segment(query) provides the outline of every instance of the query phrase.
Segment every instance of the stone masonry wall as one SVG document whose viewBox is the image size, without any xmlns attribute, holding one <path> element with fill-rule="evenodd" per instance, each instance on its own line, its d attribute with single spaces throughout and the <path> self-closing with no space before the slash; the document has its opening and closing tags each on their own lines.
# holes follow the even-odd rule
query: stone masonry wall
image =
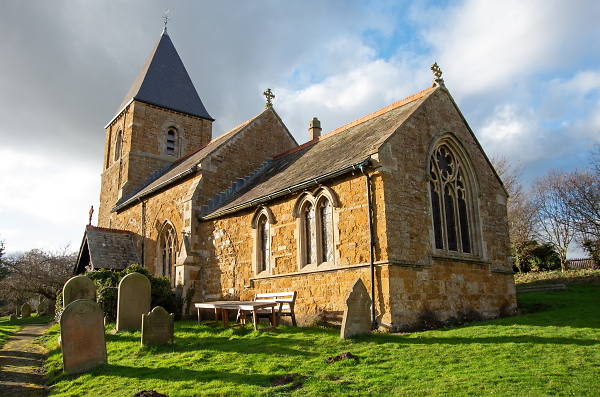
<svg viewBox="0 0 600 397">
<path fill-rule="evenodd" d="M 212 121 L 211 121 L 135 101 L 107 127 L 107 133 L 103 169 L 98 226 L 107 227 L 111 224 L 109 212 L 120 197 L 129 194 L 148 178 L 153 172 L 198 148 L 210 141 L 212 132 Z M 176 156 L 166 155 L 166 135 L 169 127 L 174 127 L 178 133 L 176 140 Z M 115 150 L 118 132 L 123 131 L 122 155 L 120 159 L 115 160 Z"/>
</svg>

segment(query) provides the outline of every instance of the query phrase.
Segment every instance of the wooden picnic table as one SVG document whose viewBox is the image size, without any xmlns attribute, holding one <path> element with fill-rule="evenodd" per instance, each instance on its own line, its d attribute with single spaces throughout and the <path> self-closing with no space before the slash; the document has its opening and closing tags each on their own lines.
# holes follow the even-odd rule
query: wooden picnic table
<svg viewBox="0 0 600 397">
<path fill-rule="evenodd" d="M 228 310 L 239 310 L 241 315 L 240 322 L 232 326 L 242 326 L 246 324 L 246 312 L 248 311 L 252 312 L 252 317 L 254 329 L 258 331 L 257 324 L 258 317 L 257 310 L 271 308 L 272 313 L 271 318 L 271 326 L 269 329 L 276 327 L 276 312 L 275 307 L 279 305 L 279 303 L 274 301 L 268 302 L 244 301 L 216 301 L 210 302 L 196 303 L 195 306 L 198 311 L 198 323 L 201 323 L 201 309 L 215 309 L 215 321 L 206 323 L 204 324 L 217 324 L 218 322 L 219 311 L 221 311 L 221 316 L 224 328 L 229 326 L 228 315 Z"/>
</svg>

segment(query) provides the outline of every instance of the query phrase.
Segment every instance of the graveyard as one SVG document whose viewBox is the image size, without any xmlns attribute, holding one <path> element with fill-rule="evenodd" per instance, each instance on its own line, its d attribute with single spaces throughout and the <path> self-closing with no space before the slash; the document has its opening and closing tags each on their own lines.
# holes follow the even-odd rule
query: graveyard
<svg viewBox="0 0 600 397">
<path fill-rule="evenodd" d="M 432 319 L 423 318 L 421 330 L 398 334 L 384 333 L 340 338 L 340 328 L 323 323 L 300 326 L 282 325 L 268 332 L 254 331 L 251 325 L 241 328 L 225 328 L 221 325 L 198 324 L 196 320 L 175 321 L 173 342 L 157 345 L 141 345 L 141 329 L 115 333 L 116 323 L 106 324 L 105 331 L 107 362 L 83 373 L 66 375 L 63 366 L 63 356 L 56 340 L 62 331 L 56 323 L 40 341 L 49 348 L 45 369 L 51 396 L 104 395 L 129 397 L 142 390 L 153 390 L 170 396 L 273 395 L 403 395 L 418 396 L 441 395 L 594 395 L 600 383 L 596 374 L 600 363 L 600 309 L 594 304 L 600 297 L 600 284 L 567 284 L 567 290 L 518 294 L 521 316 L 493 320 L 436 324 L 427 323 Z M 33 316 L 10 323 L 6 317 L 0 323 L 0 333 L 15 324 L 50 318 Z M 268 328 L 269 322 L 260 322 L 259 328 Z"/>
</svg>

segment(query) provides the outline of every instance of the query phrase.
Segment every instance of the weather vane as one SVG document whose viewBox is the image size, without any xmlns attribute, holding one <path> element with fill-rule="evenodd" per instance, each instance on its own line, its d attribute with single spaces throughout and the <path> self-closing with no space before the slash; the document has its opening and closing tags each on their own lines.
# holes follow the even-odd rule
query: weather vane
<svg viewBox="0 0 600 397">
<path fill-rule="evenodd" d="M 170 19 L 168 16 L 169 9 L 167 9 L 164 16 L 162 17 L 164 20 L 164 32 L 168 31 L 167 30 L 167 24 Z"/>
<path fill-rule="evenodd" d="M 266 106 L 265 104 L 265 109 L 267 109 L 271 107 L 273 107 L 272 100 L 275 96 L 272 92 L 270 88 L 269 88 L 262 94 L 266 97 L 267 101 Z"/>
<path fill-rule="evenodd" d="M 444 81 L 441 77 L 442 75 L 442 71 L 440 67 L 438 65 L 436 61 L 431 67 L 431 69 L 435 77 L 433 80 L 434 84 L 435 87 L 436 83 L 439 85 L 444 86 Z"/>
</svg>

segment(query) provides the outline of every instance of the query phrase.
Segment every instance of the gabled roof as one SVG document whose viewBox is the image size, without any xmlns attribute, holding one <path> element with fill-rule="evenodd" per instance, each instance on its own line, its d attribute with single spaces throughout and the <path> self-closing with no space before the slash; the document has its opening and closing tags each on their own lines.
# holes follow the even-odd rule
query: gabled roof
<svg viewBox="0 0 600 397">
<path fill-rule="evenodd" d="M 95 227 L 88 225 L 81 245 L 76 265 L 74 270 L 74 274 L 80 274 L 84 272 L 89 265 L 92 269 L 103 269 L 122 270 L 134 263 L 140 263 L 132 238 L 131 232 L 121 230 Z"/>
<path fill-rule="evenodd" d="M 273 162 L 216 208 L 208 213 L 203 212 L 202 219 L 211 219 L 294 192 L 350 171 L 369 162 L 371 156 L 408 118 L 438 87 L 432 87 L 386 107 L 348 124 L 318 138 L 276 156 Z"/>
<path fill-rule="evenodd" d="M 136 100 L 164 108 L 214 121 L 206 110 L 172 42 L 167 33 L 163 32 L 119 107 L 118 112 L 107 126 L 117 117 L 132 100 Z"/>
<path fill-rule="evenodd" d="M 196 171 L 198 164 L 216 150 L 224 145 L 256 120 L 269 111 L 275 112 L 274 108 L 268 108 L 253 118 L 244 122 L 226 133 L 214 139 L 205 145 L 199 148 L 195 151 L 179 159 L 172 164 L 161 171 L 152 176 L 130 195 L 122 198 L 117 202 L 111 212 L 122 208 L 137 200 L 137 198 L 144 196 L 174 182 L 179 179 Z"/>
</svg>

